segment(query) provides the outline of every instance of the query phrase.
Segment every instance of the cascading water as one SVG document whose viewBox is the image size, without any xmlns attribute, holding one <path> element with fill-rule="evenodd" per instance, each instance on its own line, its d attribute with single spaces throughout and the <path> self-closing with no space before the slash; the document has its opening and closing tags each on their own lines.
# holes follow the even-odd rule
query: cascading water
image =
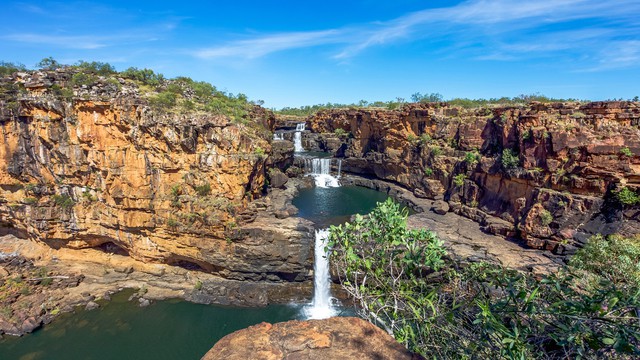
<svg viewBox="0 0 640 360">
<path fill-rule="evenodd" d="M 325 319 L 336 315 L 337 311 L 332 305 L 332 299 L 330 291 L 330 286 L 331 282 L 329 272 L 329 256 L 326 250 L 329 233 L 329 229 L 323 229 L 315 231 L 315 247 L 314 254 L 315 258 L 314 267 L 314 294 L 312 304 L 305 309 L 306 317 L 312 319 Z"/>
<path fill-rule="evenodd" d="M 274 133 L 273 138 L 274 141 L 280 141 L 284 140 L 284 134 L 282 133 Z"/>
<path fill-rule="evenodd" d="M 306 172 L 314 178 L 316 187 L 328 188 L 331 187 L 339 187 L 340 185 L 338 179 L 340 175 L 341 161 L 342 160 L 338 160 L 338 177 L 334 177 L 334 176 L 330 174 L 332 158 L 316 158 L 312 159 L 306 159 L 305 162 Z"/>
<path fill-rule="evenodd" d="M 297 152 L 304 152 L 304 147 L 303 149 L 301 137 L 303 131 L 305 131 L 306 125 L 305 123 L 298 123 L 296 126 L 296 130 L 294 134 L 294 151 Z"/>
</svg>

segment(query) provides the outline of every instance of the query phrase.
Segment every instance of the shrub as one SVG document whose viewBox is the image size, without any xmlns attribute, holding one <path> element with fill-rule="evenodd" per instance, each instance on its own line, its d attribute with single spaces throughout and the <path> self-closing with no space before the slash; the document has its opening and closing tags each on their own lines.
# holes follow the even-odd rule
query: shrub
<svg viewBox="0 0 640 360">
<path fill-rule="evenodd" d="M 11 62 L 0 61 L 0 77 L 4 76 L 11 75 L 16 72 L 23 71 L 27 71 L 26 67 L 22 64 L 11 63 Z"/>
<path fill-rule="evenodd" d="M 640 197 L 632 190 L 627 187 L 624 187 L 619 190 L 613 192 L 615 200 L 620 204 L 624 206 L 632 206 L 640 203 Z"/>
<path fill-rule="evenodd" d="M 27 197 L 23 199 L 23 203 L 28 205 L 32 205 L 37 203 L 38 201 L 39 200 L 33 197 Z"/>
<path fill-rule="evenodd" d="M 204 183 L 206 184 L 200 185 L 195 187 L 196 193 L 200 196 L 206 196 L 211 194 L 211 187 L 209 183 Z"/>
<path fill-rule="evenodd" d="M 429 177 L 433 175 L 433 170 L 430 168 L 425 168 L 424 170 L 424 174 Z"/>
<path fill-rule="evenodd" d="M 265 150 L 260 147 L 256 147 L 254 150 L 254 154 L 258 156 L 259 158 L 263 158 L 266 155 Z"/>
<path fill-rule="evenodd" d="M 622 147 L 619 152 L 622 155 L 628 157 L 633 157 L 633 153 L 631 151 L 628 147 Z"/>
<path fill-rule="evenodd" d="M 432 146 L 434 147 L 430 147 L 430 151 L 432 156 L 438 156 L 443 154 L 443 151 L 441 147 L 437 146 Z"/>
<path fill-rule="evenodd" d="M 198 290 L 197 291 L 202 289 L 203 285 L 202 281 L 198 280 L 197 280 L 194 286 L 194 290 Z"/>
<path fill-rule="evenodd" d="M 368 217 L 356 216 L 353 222 L 330 228 L 331 263 L 344 288 L 354 300 L 359 315 L 389 331 L 400 342 L 415 352 L 431 358 L 456 359 L 494 359 L 636 358 L 640 353 L 640 331 L 636 310 L 639 306 L 638 287 L 634 285 L 621 292 L 619 281 L 624 281 L 625 272 L 638 272 L 637 268 L 617 267 L 621 253 L 630 265 L 637 265 L 638 252 L 629 250 L 629 244 L 614 248 L 600 249 L 603 244 L 595 244 L 597 252 L 585 248 L 585 254 L 597 254 L 595 260 L 588 256 L 581 261 L 595 271 L 621 270 L 616 275 L 596 282 L 589 288 L 577 287 L 584 272 L 577 260 L 572 260 L 572 265 L 554 273 L 536 276 L 482 262 L 460 265 L 447 258 L 441 242 L 434 233 L 423 230 L 406 230 L 406 213 L 390 200 L 378 205 Z"/>
<path fill-rule="evenodd" d="M 478 163 L 480 159 L 480 155 L 478 152 L 474 151 L 472 152 L 466 152 L 465 156 L 464 161 L 470 165 L 473 166 Z"/>
<path fill-rule="evenodd" d="M 339 136 L 337 137 L 342 137 L 346 135 L 347 135 L 347 131 L 341 128 L 338 128 L 334 130 L 334 135 Z"/>
<path fill-rule="evenodd" d="M 586 245 L 575 254 L 570 260 L 569 264 L 578 269 L 588 271 L 615 283 L 625 284 L 640 288 L 640 245 L 640 238 L 627 238 L 617 235 L 613 235 L 606 237 L 598 235 L 590 238 Z"/>
<path fill-rule="evenodd" d="M 67 209 L 72 207 L 75 205 L 75 201 L 68 195 L 64 194 L 65 195 L 54 195 L 53 194 L 52 199 L 56 205 L 62 208 Z"/>
<path fill-rule="evenodd" d="M 504 169 L 512 169 L 518 167 L 520 163 L 520 160 L 517 153 L 514 151 L 510 149 L 504 149 L 502 153 L 501 159 L 501 163 Z"/>
<path fill-rule="evenodd" d="M 80 72 L 76 73 L 72 76 L 71 81 L 72 86 L 78 87 L 85 86 L 90 86 L 94 84 L 98 81 L 98 77 L 92 74 Z"/>
<path fill-rule="evenodd" d="M 460 173 L 454 177 L 453 182 L 455 185 L 459 187 L 464 185 L 464 182 L 467 178 L 466 174 L 462 173 Z"/>
<path fill-rule="evenodd" d="M 176 106 L 177 102 L 177 96 L 174 92 L 164 91 L 154 95 L 149 98 L 149 104 L 153 107 L 157 109 L 166 110 L 170 109 Z"/>
<path fill-rule="evenodd" d="M 145 68 L 146 69 L 140 69 L 133 67 L 131 67 L 120 73 L 122 77 L 130 79 L 139 81 L 146 85 L 156 86 L 160 84 L 160 82 L 164 80 L 164 76 L 159 73 L 155 73 L 153 70 Z"/>
<path fill-rule="evenodd" d="M 171 228 L 176 228 L 182 224 L 177 220 L 174 218 L 168 218 L 166 222 L 167 226 Z"/>
<path fill-rule="evenodd" d="M 544 209 L 540 212 L 539 216 L 541 223 L 544 226 L 548 226 L 553 220 L 554 219 L 552 215 L 548 210 Z"/>
</svg>

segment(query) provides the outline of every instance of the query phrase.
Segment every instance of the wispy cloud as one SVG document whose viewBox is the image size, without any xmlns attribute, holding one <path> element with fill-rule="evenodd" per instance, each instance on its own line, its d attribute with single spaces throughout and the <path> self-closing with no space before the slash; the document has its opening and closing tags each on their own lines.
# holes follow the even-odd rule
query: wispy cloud
<svg viewBox="0 0 640 360">
<path fill-rule="evenodd" d="M 14 41 L 24 43 L 44 44 L 57 46 L 65 48 L 78 49 L 96 49 L 104 47 L 108 45 L 108 38 L 100 38 L 93 36 L 63 36 L 26 33 L 24 34 L 14 34 L 2 36 L 0 38 L 10 41 Z"/>
<path fill-rule="evenodd" d="M 226 45 L 198 50 L 194 53 L 197 57 L 210 59 L 224 57 L 236 57 L 253 58 L 260 57 L 275 52 L 291 49 L 322 45 L 324 44 L 340 42 L 340 32 L 336 30 L 324 30 L 326 31 L 306 32 L 295 32 L 269 35 L 252 39 L 242 40 Z"/>
<path fill-rule="evenodd" d="M 470 57 L 486 60 L 513 60 L 523 56 L 547 55 L 557 53 L 587 53 L 591 48 L 618 42 L 621 37 L 640 38 L 640 21 L 637 16 L 640 12 L 640 0 L 618 0 L 613 7 L 611 3 L 594 0 L 469 0 L 455 6 L 417 11 L 391 20 L 366 24 L 358 24 L 332 29 L 304 32 L 296 32 L 260 35 L 252 38 L 234 41 L 196 50 L 191 53 L 200 58 L 213 59 L 229 57 L 253 59 L 281 51 L 325 45 L 334 45 L 334 59 L 346 59 L 356 56 L 368 48 L 402 42 L 449 40 L 453 51 L 464 52 L 466 57 L 471 48 L 465 44 L 474 44 L 477 54 Z M 631 61 L 614 61 L 619 65 L 627 64 Z M 631 54 L 624 58 L 633 58 L 635 53 L 630 49 Z"/>
</svg>

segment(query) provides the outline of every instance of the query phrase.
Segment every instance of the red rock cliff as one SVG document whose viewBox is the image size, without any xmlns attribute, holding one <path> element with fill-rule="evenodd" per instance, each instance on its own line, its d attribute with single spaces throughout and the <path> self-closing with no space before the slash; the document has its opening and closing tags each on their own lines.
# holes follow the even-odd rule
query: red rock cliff
<svg viewBox="0 0 640 360">
<path fill-rule="evenodd" d="M 494 107 L 469 110 L 440 104 L 407 104 L 401 110 L 359 109 L 321 111 L 309 119 L 307 128 L 314 132 L 306 140 L 309 145 L 329 150 L 344 158 L 342 169 L 400 183 L 413 190 L 417 196 L 433 198 L 442 197 L 449 201 L 454 211 L 480 221 L 488 231 L 525 239 L 530 246 L 563 253 L 573 249 L 572 242 L 583 241 L 592 233 L 619 233 L 634 234 L 639 232 L 636 209 L 621 206 L 613 200 L 612 192 L 625 186 L 634 191 L 640 184 L 640 104 L 631 102 L 597 102 L 593 103 L 532 103 L 525 106 Z"/>
</svg>

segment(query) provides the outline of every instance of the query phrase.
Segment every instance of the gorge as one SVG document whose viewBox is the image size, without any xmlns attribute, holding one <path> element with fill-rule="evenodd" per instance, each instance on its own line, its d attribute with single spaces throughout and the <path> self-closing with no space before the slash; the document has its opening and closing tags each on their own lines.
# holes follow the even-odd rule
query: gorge
<svg viewBox="0 0 640 360">
<path fill-rule="evenodd" d="M 254 317 L 216 336 L 262 321 L 288 321 L 306 311 L 314 318 L 331 315 L 329 266 L 321 259 L 328 226 L 344 223 L 357 213 L 365 214 L 390 196 L 412 209 L 409 227 L 436 229 L 453 256 L 465 262 L 488 261 L 529 272 L 544 273 L 559 265 L 596 234 L 634 236 L 639 230 L 637 203 L 621 203 L 620 192 L 637 193 L 640 182 L 640 104 L 636 102 L 540 103 L 467 109 L 442 103 L 406 104 L 398 109 L 362 108 L 322 110 L 306 119 L 282 119 L 258 105 L 242 102 L 237 113 L 215 113 L 206 106 L 225 97 L 213 91 L 202 105 L 197 83 L 172 79 L 150 91 L 147 84 L 120 74 L 96 76 L 91 84 L 78 84 L 79 69 L 18 72 L 2 79 L 3 93 L 0 111 L 3 143 L 0 149 L 0 272 L 3 290 L 0 333 L 15 335 L 28 333 L 79 306 L 92 308 L 122 288 L 140 289 L 131 294 L 140 305 L 155 301 L 148 309 L 120 310 L 116 312 L 157 311 L 177 306 L 163 299 L 180 298 L 193 302 L 185 312 L 213 316 L 199 304 L 250 307 Z M 51 326 L 51 342 L 59 342 L 56 322 L 23 339 L 2 339 L 0 349 L 21 357 L 20 346 L 55 349 L 50 345 L 33 345 Z M 82 332 L 82 328 L 62 321 L 60 333 Z M 179 99 L 173 107 L 158 103 L 167 92 Z M 199 356 L 217 339 L 205 339 L 209 346 L 198 348 Z M 33 353 L 34 358 L 51 358 L 49 353 Z M 315 289 L 312 307 L 303 309 Z M 168 323 L 177 323 L 176 318 L 166 317 Z M 263 313 L 252 308 L 268 306 Z M 272 306 L 293 303 L 297 306 Z"/>
</svg>

